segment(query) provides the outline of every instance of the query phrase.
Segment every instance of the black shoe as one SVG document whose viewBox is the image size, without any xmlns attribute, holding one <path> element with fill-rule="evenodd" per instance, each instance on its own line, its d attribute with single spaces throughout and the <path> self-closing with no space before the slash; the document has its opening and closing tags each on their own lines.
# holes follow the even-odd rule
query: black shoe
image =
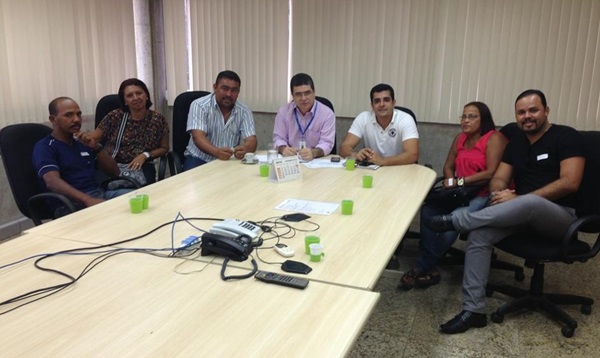
<svg viewBox="0 0 600 358">
<path fill-rule="evenodd" d="M 430 229 L 436 232 L 456 231 L 452 220 L 452 214 L 448 214 L 446 215 L 437 215 L 432 217 L 425 221 L 425 225 Z"/>
<path fill-rule="evenodd" d="M 449 321 L 439 326 L 442 333 L 451 334 L 462 333 L 473 327 L 477 328 L 481 328 L 487 326 L 487 315 L 479 313 L 475 313 L 468 311 L 464 310 Z"/>
</svg>

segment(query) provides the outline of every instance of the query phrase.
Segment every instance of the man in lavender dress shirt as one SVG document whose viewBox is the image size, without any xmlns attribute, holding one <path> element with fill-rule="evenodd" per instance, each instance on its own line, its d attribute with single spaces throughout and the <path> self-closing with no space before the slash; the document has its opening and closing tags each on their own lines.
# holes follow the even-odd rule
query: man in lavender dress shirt
<svg viewBox="0 0 600 358">
<path fill-rule="evenodd" d="M 335 115 L 330 108 L 315 99 L 314 82 L 310 76 L 300 72 L 291 78 L 290 87 L 293 100 L 280 108 L 276 116 L 273 133 L 273 142 L 279 153 L 285 156 L 297 155 L 303 160 L 307 161 L 330 154 L 334 146 L 335 132 Z"/>
</svg>

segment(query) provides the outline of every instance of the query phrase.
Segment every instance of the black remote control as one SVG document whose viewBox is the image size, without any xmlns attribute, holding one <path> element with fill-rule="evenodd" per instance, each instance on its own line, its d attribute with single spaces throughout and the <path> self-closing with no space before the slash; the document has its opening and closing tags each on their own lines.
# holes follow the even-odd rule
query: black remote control
<svg viewBox="0 0 600 358">
<path fill-rule="evenodd" d="M 290 287 L 295 288 L 302 289 L 306 288 L 309 282 L 307 279 L 299 278 L 295 277 L 271 272 L 263 271 L 259 271 L 255 276 L 255 278 L 261 281 Z"/>
</svg>

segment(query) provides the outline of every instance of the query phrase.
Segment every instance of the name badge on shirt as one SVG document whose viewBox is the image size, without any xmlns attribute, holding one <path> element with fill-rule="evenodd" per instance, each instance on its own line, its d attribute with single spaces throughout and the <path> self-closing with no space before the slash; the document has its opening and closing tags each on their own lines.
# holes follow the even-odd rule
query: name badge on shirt
<svg viewBox="0 0 600 358">
<path fill-rule="evenodd" d="M 91 155 L 87 152 L 80 152 L 80 154 L 83 158 L 84 157 Z"/>
<path fill-rule="evenodd" d="M 541 154 L 537 156 L 537 161 L 539 161 L 544 160 L 549 158 L 547 157 L 549 157 L 547 153 L 543 154 Z"/>
</svg>

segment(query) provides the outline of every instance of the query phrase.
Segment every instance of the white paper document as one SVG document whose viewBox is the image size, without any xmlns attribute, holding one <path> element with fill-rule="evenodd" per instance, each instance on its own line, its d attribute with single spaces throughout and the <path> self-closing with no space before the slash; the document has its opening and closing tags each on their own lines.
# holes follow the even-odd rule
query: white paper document
<svg viewBox="0 0 600 358">
<path fill-rule="evenodd" d="M 333 162 L 328 158 L 326 159 L 314 159 L 308 162 L 302 164 L 308 168 L 314 169 L 315 168 L 342 168 L 344 167 L 343 163 L 337 162 Z"/>
<path fill-rule="evenodd" d="M 330 215 L 337 210 L 340 204 L 338 203 L 322 202 L 305 200 L 295 199 L 286 199 L 274 208 L 280 210 L 298 212 L 309 214 L 326 215 Z"/>
</svg>

